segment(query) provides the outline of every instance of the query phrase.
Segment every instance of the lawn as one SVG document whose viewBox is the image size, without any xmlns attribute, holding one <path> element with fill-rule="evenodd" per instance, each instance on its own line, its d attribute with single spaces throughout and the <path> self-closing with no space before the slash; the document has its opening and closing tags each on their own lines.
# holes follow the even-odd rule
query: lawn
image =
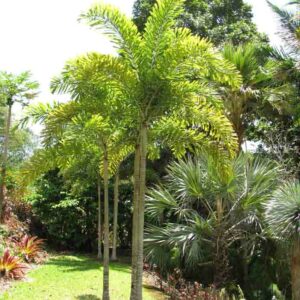
<svg viewBox="0 0 300 300">
<path fill-rule="evenodd" d="M 28 280 L 24 282 L 15 282 L 11 288 L 0 296 L 1 300 L 11 299 L 16 300 L 69 300 L 73 299 L 84 300 L 100 300 L 102 295 L 101 291 L 102 281 L 102 268 L 97 260 L 83 255 L 55 255 L 47 263 L 31 271 L 28 275 Z M 111 263 L 110 274 L 110 285 L 111 299 L 116 300 L 129 299 L 130 291 L 130 281 L 131 277 L 129 265 L 124 263 Z M 144 300 L 165 299 L 157 290 L 144 287 Z"/>
</svg>

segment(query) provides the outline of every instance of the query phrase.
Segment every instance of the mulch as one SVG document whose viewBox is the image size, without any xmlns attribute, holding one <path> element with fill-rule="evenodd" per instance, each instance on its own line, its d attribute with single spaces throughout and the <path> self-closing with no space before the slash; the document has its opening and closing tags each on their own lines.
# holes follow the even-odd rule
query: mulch
<svg viewBox="0 0 300 300">
<path fill-rule="evenodd" d="M 4 292 L 5 291 L 10 288 L 11 285 L 11 281 L 7 279 L 1 278 L 0 279 L 0 294 Z"/>
</svg>

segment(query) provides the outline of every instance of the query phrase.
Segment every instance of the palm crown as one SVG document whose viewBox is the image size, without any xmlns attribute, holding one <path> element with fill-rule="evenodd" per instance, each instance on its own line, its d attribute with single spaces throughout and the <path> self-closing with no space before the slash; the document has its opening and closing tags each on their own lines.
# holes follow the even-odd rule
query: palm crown
<svg viewBox="0 0 300 300">
<path fill-rule="evenodd" d="M 284 185 L 277 190 L 275 192 L 272 198 L 266 205 L 266 219 L 269 225 L 270 230 L 276 237 L 281 239 L 288 240 L 296 239 L 300 237 L 300 185 L 296 182 L 289 182 Z"/>
<path fill-rule="evenodd" d="M 277 183 L 278 166 L 271 162 L 252 157 L 247 154 L 243 154 L 233 160 L 229 160 L 204 152 L 195 159 L 176 162 L 170 165 L 165 182 L 165 187 L 158 186 L 150 190 L 147 200 L 146 210 L 149 220 L 152 224 L 147 227 L 146 244 L 146 250 L 151 262 L 156 264 L 164 270 L 176 266 L 176 262 L 181 261 L 187 270 L 196 264 L 200 267 L 204 264 L 215 264 L 216 272 L 223 272 L 222 268 L 228 268 L 218 260 L 224 248 L 217 250 L 216 246 L 227 248 L 233 243 L 242 239 L 249 254 L 255 248 L 259 238 L 263 233 L 262 217 L 263 203 L 270 199 L 273 189 Z M 223 285 L 227 278 L 223 278 Z"/>
</svg>

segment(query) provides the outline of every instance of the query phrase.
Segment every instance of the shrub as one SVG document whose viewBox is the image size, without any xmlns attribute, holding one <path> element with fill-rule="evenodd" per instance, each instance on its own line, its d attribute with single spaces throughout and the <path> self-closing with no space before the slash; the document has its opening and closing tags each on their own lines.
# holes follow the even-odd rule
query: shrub
<svg viewBox="0 0 300 300">
<path fill-rule="evenodd" d="M 28 265 L 27 265 L 23 263 L 22 262 L 21 258 L 18 257 L 10 254 L 9 249 L 5 249 L 3 256 L 0 259 L 0 278 L 3 277 L 13 279 L 22 279 L 25 275 L 26 271 L 29 269 Z"/>
<path fill-rule="evenodd" d="M 25 261 L 29 263 L 30 262 L 37 262 L 38 259 L 43 250 L 42 248 L 44 243 L 44 240 L 40 239 L 36 236 L 31 237 L 27 235 L 26 235 L 19 241 L 21 242 L 16 242 L 16 246 L 19 252 Z"/>
</svg>

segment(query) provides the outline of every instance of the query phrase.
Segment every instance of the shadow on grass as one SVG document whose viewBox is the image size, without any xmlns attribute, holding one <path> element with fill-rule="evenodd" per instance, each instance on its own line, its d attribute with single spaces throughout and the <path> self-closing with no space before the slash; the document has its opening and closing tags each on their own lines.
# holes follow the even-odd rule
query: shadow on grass
<svg viewBox="0 0 300 300">
<path fill-rule="evenodd" d="M 102 263 L 96 259 L 77 256 L 67 257 L 61 257 L 52 259 L 48 262 L 45 264 L 61 267 L 63 272 L 72 272 L 81 271 L 100 270 L 101 267 L 102 269 Z M 111 262 L 110 264 L 110 268 L 112 271 L 116 271 L 126 273 L 130 273 L 130 270 L 128 264 L 121 263 L 117 262 Z"/>
<path fill-rule="evenodd" d="M 100 298 L 95 295 L 89 294 L 83 294 L 85 295 L 80 295 L 76 297 L 76 299 L 81 300 L 101 300 Z"/>
<path fill-rule="evenodd" d="M 143 288 L 149 291 L 154 296 L 156 300 L 161 300 L 166 299 L 165 296 L 159 288 L 151 285 L 145 284 L 143 284 Z"/>
</svg>

